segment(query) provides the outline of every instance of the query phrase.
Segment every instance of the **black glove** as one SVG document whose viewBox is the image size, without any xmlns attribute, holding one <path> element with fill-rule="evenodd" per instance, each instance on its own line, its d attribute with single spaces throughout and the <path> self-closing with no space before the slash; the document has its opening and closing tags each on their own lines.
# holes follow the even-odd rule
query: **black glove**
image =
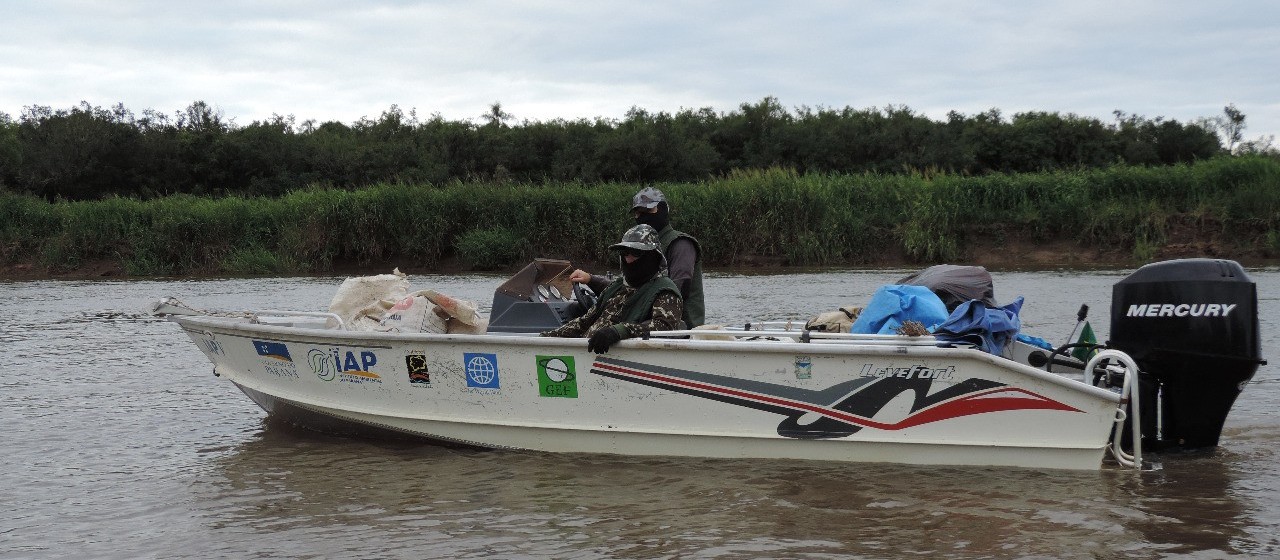
<svg viewBox="0 0 1280 560">
<path fill-rule="evenodd" d="M 611 327 L 601 329 L 594 333 L 588 340 L 588 350 L 592 352 L 600 354 L 607 353 L 609 347 L 618 342 L 622 338 L 615 328 Z"/>
</svg>

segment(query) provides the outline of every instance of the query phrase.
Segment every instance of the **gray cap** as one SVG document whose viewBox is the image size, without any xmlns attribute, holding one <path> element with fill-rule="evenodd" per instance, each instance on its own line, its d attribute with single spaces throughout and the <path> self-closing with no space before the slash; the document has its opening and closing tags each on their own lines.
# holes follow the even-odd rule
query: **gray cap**
<svg viewBox="0 0 1280 560">
<path fill-rule="evenodd" d="M 661 191 L 653 187 L 646 187 L 633 196 L 633 201 L 632 210 L 643 207 L 649 209 L 657 207 L 661 202 L 666 202 L 666 197 Z"/>
<path fill-rule="evenodd" d="M 657 232 L 653 227 L 646 224 L 640 224 L 629 229 L 624 235 L 621 242 L 611 245 L 608 249 L 620 251 L 626 249 L 630 249 L 644 251 L 657 251 L 661 254 Z"/>
</svg>

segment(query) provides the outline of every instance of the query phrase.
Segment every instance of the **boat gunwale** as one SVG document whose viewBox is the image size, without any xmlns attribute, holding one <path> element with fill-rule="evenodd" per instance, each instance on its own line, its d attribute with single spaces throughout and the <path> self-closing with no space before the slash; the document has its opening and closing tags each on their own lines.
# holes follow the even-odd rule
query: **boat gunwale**
<svg viewBox="0 0 1280 560">
<path fill-rule="evenodd" d="M 674 349 L 742 352 L 847 355 L 899 356 L 909 355 L 922 357 L 975 359 L 996 367 L 1009 370 L 1119 405 L 1122 397 L 1114 392 L 972 348 L 944 347 L 914 344 L 892 344 L 892 340 L 901 335 L 867 335 L 884 337 L 884 343 L 860 343 L 856 341 L 824 342 L 815 347 L 813 343 L 764 340 L 712 340 L 656 338 L 642 339 L 625 339 L 614 345 L 617 349 Z M 392 333 L 327 329 L 253 323 L 250 319 L 195 315 L 174 315 L 166 318 L 177 323 L 185 330 L 199 334 L 215 329 L 325 340 L 361 341 L 374 341 L 384 343 L 420 342 L 425 343 L 476 343 L 519 346 L 529 345 L 534 340 L 537 346 L 582 348 L 583 338 L 540 337 L 535 334 L 470 334 Z M 700 331 L 699 334 L 721 334 L 717 331 Z M 253 336 L 223 333 L 246 338 Z M 770 331 L 758 331 L 766 337 Z M 747 332 L 733 332 L 740 337 Z"/>
</svg>

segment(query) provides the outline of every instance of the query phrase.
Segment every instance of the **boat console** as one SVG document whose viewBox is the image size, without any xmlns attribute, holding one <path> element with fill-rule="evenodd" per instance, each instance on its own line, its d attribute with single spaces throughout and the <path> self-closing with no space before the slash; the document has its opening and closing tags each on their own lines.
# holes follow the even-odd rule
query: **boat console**
<svg viewBox="0 0 1280 560">
<path fill-rule="evenodd" d="M 500 285 L 495 291 L 487 332 L 501 334 L 528 334 L 553 329 L 586 312 L 594 302 L 594 293 L 584 285 L 571 283 L 568 277 L 573 268 L 569 261 L 552 259 L 536 259 Z"/>
</svg>

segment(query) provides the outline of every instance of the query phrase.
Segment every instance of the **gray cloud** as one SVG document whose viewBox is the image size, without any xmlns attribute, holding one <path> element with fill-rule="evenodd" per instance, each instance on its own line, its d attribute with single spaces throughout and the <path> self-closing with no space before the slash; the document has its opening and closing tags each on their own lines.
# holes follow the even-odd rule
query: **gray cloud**
<svg viewBox="0 0 1280 560">
<path fill-rule="evenodd" d="M 787 106 L 867 107 L 904 104 L 939 119 L 952 109 L 969 114 L 996 107 L 1008 115 L 1022 111 L 1055 111 L 1110 119 L 1112 110 L 1185 121 L 1220 114 L 1223 106 L 1234 102 L 1248 117 L 1248 137 L 1280 133 L 1280 87 L 1270 67 L 1280 54 L 1280 5 L 1262 0 L 1235 2 L 1108 2 L 1082 1 L 961 4 L 940 1 L 876 2 L 520 2 L 222 2 L 203 7 L 163 2 L 24 1 L 0 3 L 0 16 L 8 31 L 0 40 L 0 111 L 16 115 L 27 105 L 70 106 L 80 102 L 173 112 L 202 99 L 243 123 L 285 113 L 304 119 L 352 121 L 376 116 L 393 104 L 454 119 L 478 117 L 495 100 L 521 119 L 619 117 L 632 106 L 665 112 L 706 106 L 725 111 L 772 94 Z"/>
</svg>

